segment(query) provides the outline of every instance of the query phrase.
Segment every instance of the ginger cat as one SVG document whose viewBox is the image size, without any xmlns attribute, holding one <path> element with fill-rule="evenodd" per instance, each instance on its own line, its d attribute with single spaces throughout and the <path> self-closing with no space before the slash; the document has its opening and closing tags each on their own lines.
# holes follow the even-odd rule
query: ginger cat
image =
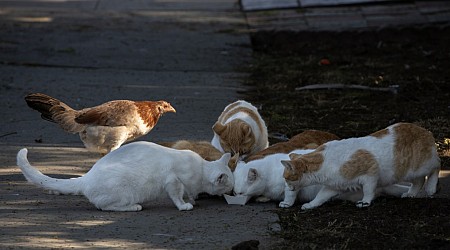
<svg viewBox="0 0 450 250">
<path fill-rule="evenodd" d="M 223 153 L 221 152 L 213 146 L 212 146 L 210 142 L 206 141 L 197 141 L 183 140 L 179 140 L 179 141 L 167 143 L 161 143 L 161 145 L 175 149 L 184 150 L 190 150 L 198 154 L 204 159 L 208 161 L 218 160 L 222 157 Z"/>
<path fill-rule="evenodd" d="M 264 158 L 265 156 L 277 153 L 288 153 L 294 150 L 299 149 L 314 149 L 326 142 L 340 139 L 339 137 L 331 133 L 326 132 L 317 130 L 307 130 L 294 136 L 289 140 L 285 142 L 281 142 L 271 145 L 267 148 L 252 155 L 243 160 L 247 162 L 258 159 Z"/>
<path fill-rule="evenodd" d="M 377 187 L 384 187 L 404 181 L 413 183 L 410 189 L 401 196 L 404 197 L 415 197 L 424 185 L 426 177 L 425 190 L 428 196 L 432 196 L 436 191 L 440 166 L 440 162 L 433 135 L 428 131 L 416 125 L 408 123 L 398 123 L 365 137 L 353 138 L 325 143 L 313 152 L 303 155 L 290 154 L 290 161 L 281 161 L 285 168 L 283 175 L 290 190 L 294 190 L 311 185 L 322 184 L 322 188 L 314 200 L 301 206 L 303 210 L 318 207 L 331 198 L 345 191 L 363 189 L 363 198 L 356 203 L 357 207 L 369 207 L 374 198 Z"/>
<path fill-rule="evenodd" d="M 232 155 L 239 154 L 239 157 L 243 158 L 264 149 L 268 147 L 268 137 L 267 128 L 256 107 L 245 101 L 241 100 L 230 104 L 226 107 L 219 117 L 217 122 L 212 127 L 214 134 L 211 144 L 223 153 L 228 152 L 232 153 Z"/>
<path fill-rule="evenodd" d="M 213 146 L 212 146 L 210 142 L 204 141 L 179 140 L 175 142 L 169 142 L 159 143 L 161 145 L 175 149 L 184 150 L 190 150 L 200 155 L 204 159 L 208 161 L 212 161 L 220 159 L 224 153 L 221 152 Z M 239 155 L 237 154 L 230 158 L 228 165 L 233 172 L 236 165 Z"/>
<path fill-rule="evenodd" d="M 27 159 L 27 149 L 20 150 L 17 156 L 17 163 L 27 180 L 37 186 L 51 191 L 55 193 L 68 194 L 82 194 L 99 209 L 109 211 L 142 211 L 142 203 L 166 197 L 170 198 L 179 210 L 192 210 L 195 203 L 195 199 L 199 193 L 207 193 L 213 195 L 221 195 L 232 190 L 234 181 L 233 176 L 227 165 L 230 158 L 229 153 L 223 155 L 219 160 L 210 162 L 203 159 L 197 154 L 189 150 L 177 150 L 165 147 L 149 142 L 140 141 L 125 145 L 111 152 L 96 162 L 92 168 L 83 176 L 70 179 L 60 179 L 52 178 L 43 174 L 35 168 L 31 166 Z M 183 195 L 188 196 L 189 202 L 184 202 Z"/>
</svg>

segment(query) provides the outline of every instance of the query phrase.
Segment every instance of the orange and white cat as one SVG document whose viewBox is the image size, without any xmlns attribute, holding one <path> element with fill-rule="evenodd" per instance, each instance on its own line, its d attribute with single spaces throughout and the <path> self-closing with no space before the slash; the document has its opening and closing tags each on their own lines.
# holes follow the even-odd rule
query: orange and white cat
<svg viewBox="0 0 450 250">
<path fill-rule="evenodd" d="M 254 154 L 248 157 L 243 161 L 247 162 L 258 159 L 264 158 L 265 156 L 277 153 L 288 153 L 294 150 L 299 149 L 314 149 L 325 143 L 329 141 L 341 139 L 339 137 L 331 133 L 323 131 L 315 130 L 306 130 L 294 136 L 286 142 L 281 142 L 271 145 L 267 148 Z"/>
<path fill-rule="evenodd" d="M 229 152 L 233 154 L 238 154 L 242 158 L 264 149 L 268 147 L 268 135 L 267 128 L 256 107 L 246 101 L 240 100 L 226 106 L 226 107 L 219 117 L 217 122 L 213 126 L 214 136 L 211 142 L 211 144 L 223 153 Z"/>
<path fill-rule="evenodd" d="M 415 197 L 427 181 L 424 188 L 428 196 L 435 194 L 440 168 L 440 162 L 433 135 L 428 131 L 411 123 L 398 123 L 376 132 L 368 136 L 328 142 L 319 147 L 313 152 L 303 155 L 289 154 L 291 161 L 281 161 L 285 167 L 284 176 L 289 189 L 294 190 L 311 185 L 320 184 L 324 185 L 313 201 L 302 205 L 302 210 L 311 209 L 319 206 L 333 197 L 349 190 L 357 190 L 362 189 L 364 198 L 356 203 L 357 207 L 368 207 L 374 198 L 377 187 L 384 187 L 404 181 L 413 183 L 410 189 L 401 196 L 404 197 Z"/>
</svg>

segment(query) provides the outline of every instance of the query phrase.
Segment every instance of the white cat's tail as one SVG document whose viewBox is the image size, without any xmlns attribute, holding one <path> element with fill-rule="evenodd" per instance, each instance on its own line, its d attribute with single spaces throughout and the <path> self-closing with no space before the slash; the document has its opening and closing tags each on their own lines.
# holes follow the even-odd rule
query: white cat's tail
<svg viewBox="0 0 450 250">
<path fill-rule="evenodd" d="M 23 174 L 27 180 L 35 185 L 44 189 L 52 191 L 53 193 L 68 194 L 82 194 L 82 186 L 80 178 L 66 179 L 60 179 L 52 178 L 43 174 L 35 168 L 30 164 L 27 158 L 27 153 L 28 151 L 25 147 L 18 152 L 17 157 L 17 164 L 20 168 Z"/>
</svg>

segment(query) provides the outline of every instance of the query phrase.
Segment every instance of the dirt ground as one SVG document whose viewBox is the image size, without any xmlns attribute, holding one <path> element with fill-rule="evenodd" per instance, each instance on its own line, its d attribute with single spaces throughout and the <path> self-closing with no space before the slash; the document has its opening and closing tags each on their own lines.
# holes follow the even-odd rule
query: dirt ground
<svg viewBox="0 0 450 250">
<path fill-rule="evenodd" d="M 443 170 L 449 170 L 450 116 L 449 103 L 450 87 L 450 26 L 428 27 L 424 26 L 368 31 L 335 33 L 331 32 L 260 32 L 253 34 L 252 41 L 255 51 L 254 64 L 249 68 L 252 74 L 247 84 L 253 88 L 247 94 L 253 102 L 260 104 L 262 114 L 271 132 L 272 141 L 290 137 L 306 129 L 319 129 L 334 133 L 342 138 L 363 136 L 397 122 L 415 122 L 432 131 L 435 136 L 442 161 Z M 450 245 L 450 220 L 448 188 L 441 180 L 441 192 L 433 199 L 412 199 L 378 198 L 369 209 L 357 209 L 352 203 L 339 201 L 330 202 L 312 211 L 302 212 L 298 206 L 287 210 L 277 210 L 282 228 L 280 236 L 286 240 L 282 249 L 422 249 L 447 249 Z M 360 85 L 371 89 L 338 88 L 333 87 L 309 90 L 300 90 L 295 88 L 317 84 L 333 84 Z"/>
</svg>

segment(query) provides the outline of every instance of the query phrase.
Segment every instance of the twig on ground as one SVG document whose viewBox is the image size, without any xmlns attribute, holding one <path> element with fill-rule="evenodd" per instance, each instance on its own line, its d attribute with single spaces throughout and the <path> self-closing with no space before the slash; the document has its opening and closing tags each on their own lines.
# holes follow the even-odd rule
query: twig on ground
<svg viewBox="0 0 450 250">
<path fill-rule="evenodd" d="M 5 137 L 11 135 L 17 134 L 17 132 L 11 132 L 9 133 L 5 133 L 7 134 L 0 135 L 0 138 Z"/>
<path fill-rule="evenodd" d="M 399 86 L 397 85 L 392 85 L 388 87 L 371 87 L 360 85 L 356 85 L 336 84 L 312 84 L 314 85 L 309 85 L 301 87 L 295 88 L 296 91 L 307 90 L 329 89 L 353 89 L 366 90 L 375 91 L 390 92 L 397 95 Z"/>
</svg>

